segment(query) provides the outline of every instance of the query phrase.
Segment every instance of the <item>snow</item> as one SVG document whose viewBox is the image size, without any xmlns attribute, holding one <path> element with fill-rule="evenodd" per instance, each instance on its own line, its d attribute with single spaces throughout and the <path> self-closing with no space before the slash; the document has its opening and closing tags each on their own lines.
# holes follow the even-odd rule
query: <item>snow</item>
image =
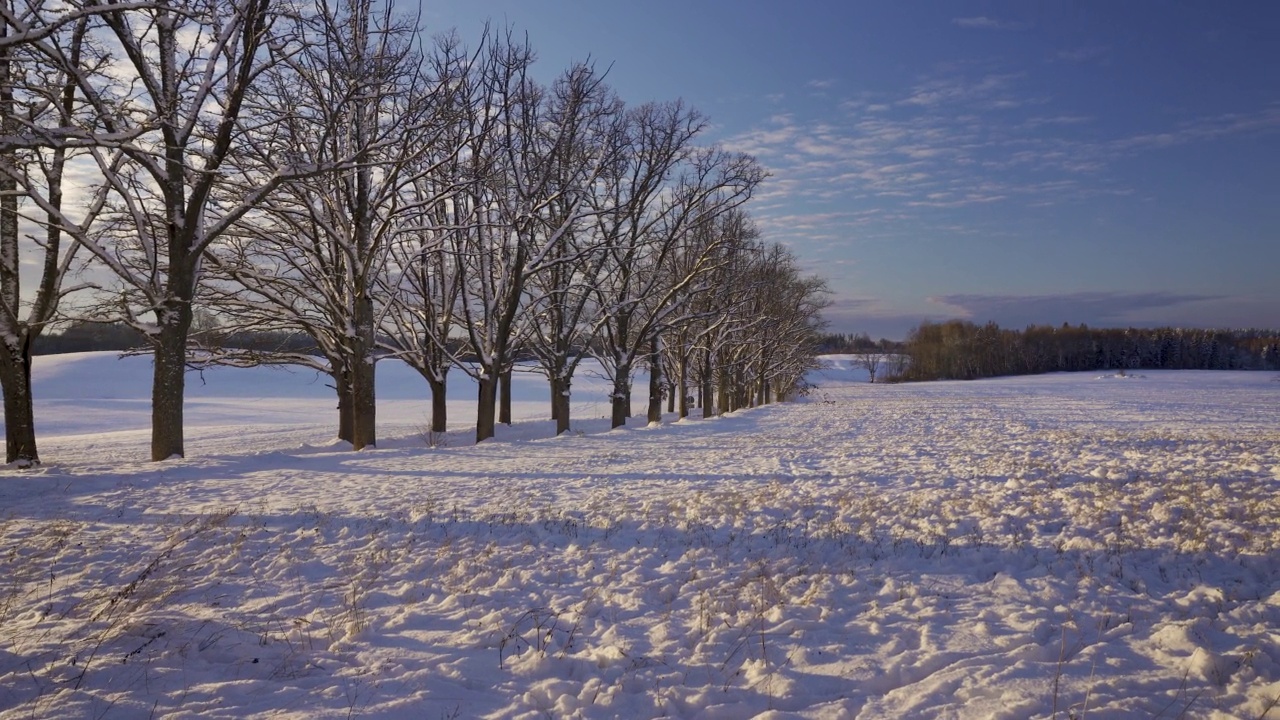
<svg viewBox="0 0 1280 720">
<path fill-rule="evenodd" d="M 401 364 L 378 364 L 380 448 L 353 454 L 333 441 L 333 392 L 313 372 L 223 368 L 188 377 L 188 459 L 148 463 L 149 359 L 88 354 L 38 358 L 33 376 L 44 467 L 0 475 L 0 717 L 454 717 L 919 718 L 1136 717 L 1280 717 L 1280 385 L 1265 373 L 1147 371 L 1122 383 L 1090 373 L 905 385 L 870 385 L 851 357 L 830 358 L 809 400 L 702 419 L 608 430 L 608 382 L 584 368 L 574 386 L 574 432 L 554 439 L 543 379 L 517 373 L 515 424 L 480 446 L 470 443 L 474 383 L 451 375 L 451 427 L 442 447 L 428 447 L 426 383 Z"/>
</svg>

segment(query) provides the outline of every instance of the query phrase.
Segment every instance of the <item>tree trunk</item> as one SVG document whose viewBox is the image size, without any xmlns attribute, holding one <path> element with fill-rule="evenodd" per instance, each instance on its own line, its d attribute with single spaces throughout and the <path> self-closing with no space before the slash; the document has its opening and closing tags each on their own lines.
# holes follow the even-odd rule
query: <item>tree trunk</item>
<svg viewBox="0 0 1280 720">
<path fill-rule="evenodd" d="M 169 310 L 179 316 L 177 320 L 161 324 L 159 335 L 154 344 L 154 367 L 152 397 L 152 427 L 151 456 L 152 462 L 185 457 L 184 441 L 185 346 L 191 317 L 190 305 L 186 303 L 171 303 Z"/>
<path fill-rule="evenodd" d="M 376 447 L 376 407 L 375 384 L 375 366 L 373 357 L 361 357 L 354 360 L 351 378 L 352 450 L 359 450 L 369 447 Z"/>
<path fill-rule="evenodd" d="M 662 408 L 663 376 L 662 357 L 660 349 L 660 337 L 656 335 L 651 339 L 649 359 L 650 374 L 649 387 L 649 397 L 647 419 L 649 423 L 660 423 L 662 419 Z"/>
<path fill-rule="evenodd" d="M 367 291 L 359 289 L 355 299 L 352 322 L 355 332 L 353 343 L 350 370 L 352 423 L 352 450 L 361 450 L 367 447 L 376 447 L 376 408 L 375 361 L 374 351 L 375 335 L 373 302 Z"/>
<path fill-rule="evenodd" d="M 428 383 L 432 396 L 432 409 L 431 428 L 432 432 L 442 433 L 447 431 L 447 386 L 445 381 L 428 378 Z"/>
<path fill-rule="evenodd" d="M 495 414 L 497 395 L 497 378 L 492 371 L 488 371 L 478 383 L 477 419 L 476 438 L 477 443 L 493 437 L 495 433 Z"/>
<path fill-rule="evenodd" d="M 631 363 L 619 363 L 616 367 L 616 373 L 612 395 L 612 408 L 611 427 L 615 428 L 625 426 L 627 419 L 631 414 L 630 399 Z"/>
<path fill-rule="evenodd" d="M 710 351 L 705 351 L 703 355 L 703 360 L 702 375 L 700 389 L 700 402 L 703 410 L 702 415 L 703 418 L 709 418 L 714 416 L 714 404 L 712 364 Z"/>
<path fill-rule="evenodd" d="M 349 372 L 345 369 L 341 369 L 334 374 L 338 405 L 339 422 L 338 429 L 338 440 L 354 444 L 354 427 L 353 394 L 351 388 L 351 380 Z"/>
<path fill-rule="evenodd" d="M 684 394 L 684 387 L 677 387 L 677 379 L 679 376 L 678 370 L 673 376 L 669 369 L 667 379 L 667 385 L 666 390 L 668 394 L 666 398 L 667 402 L 666 413 L 675 413 L 677 409 L 677 398 L 683 400 Z"/>
<path fill-rule="evenodd" d="M 7 174 L 0 178 L 0 302 L 5 339 L 0 350 L 0 383 L 3 387 L 4 419 L 6 430 L 6 463 L 16 463 L 22 468 L 39 463 L 35 434 L 31 382 L 31 355 L 32 331 L 19 320 L 21 309 L 19 231 L 17 180 Z M 12 81 L 13 73 L 9 50 L 0 51 L 0 133 L 9 134 L 16 132 Z M 17 159 L 15 151 L 9 150 L 3 153 L 3 162 L 12 168 Z M 0 35 L 7 37 L 11 34 L 8 23 L 0 23 Z M 51 181 L 50 196 L 55 198 L 59 188 Z M 0 6 L 12 11 L 10 2 Z"/>
<path fill-rule="evenodd" d="M 716 402 L 717 406 L 718 414 L 722 414 L 730 412 L 734 409 L 731 405 L 731 394 L 729 386 L 727 371 L 722 369 L 718 385 L 717 400 Z"/>
<path fill-rule="evenodd" d="M 557 378 L 552 381 L 552 397 L 553 413 L 556 423 L 556 434 L 559 435 L 569 431 L 570 427 L 570 382 Z"/>
<path fill-rule="evenodd" d="M 688 377 L 688 359 L 686 355 L 679 358 L 677 373 L 677 386 L 679 394 L 679 400 L 678 405 L 680 418 L 685 418 L 689 416 Z"/>
<path fill-rule="evenodd" d="M 512 425 L 512 390 L 511 386 L 512 378 L 512 370 L 509 368 L 499 375 L 500 384 L 499 403 L 500 407 L 498 421 L 509 426 Z"/>
<path fill-rule="evenodd" d="M 557 397 L 559 393 L 558 388 L 558 382 L 553 374 L 549 380 L 550 404 L 550 419 L 554 421 L 559 419 L 559 404 Z"/>
<path fill-rule="evenodd" d="M 0 361 L 0 383 L 3 387 L 4 405 L 4 416 L 6 431 L 6 463 L 15 463 L 20 467 L 29 467 L 40 462 L 36 443 L 31 382 L 31 356 L 30 352 L 31 338 L 24 334 L 16 348 L 5 344 Z"/>
</svg>

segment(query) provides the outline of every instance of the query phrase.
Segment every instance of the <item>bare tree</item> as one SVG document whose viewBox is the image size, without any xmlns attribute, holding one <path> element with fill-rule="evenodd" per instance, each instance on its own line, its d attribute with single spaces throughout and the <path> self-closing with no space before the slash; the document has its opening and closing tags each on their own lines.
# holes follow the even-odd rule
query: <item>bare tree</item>
<svg viewBox="0 0 1280 720">
<path fill-rule="evenodd" d="M 26 0 L 19 5 L 10 0 L 0 4 L 0 22 L 8 29 L 0 38 L 0 47 L 4 49 L 41 42 L 76 25 L 81 25 L 99 15 L 108 12 L 148 9 L 155 5 L 155 0 L 96 2 L 71 3 L 58 1 Z"/>
<path fill-rule="evenodd" d="M 376 299 L 396 236 L 419 216 L 418 208 L 438 201 L 421 195 L 419 180 L 432 170 L 427 161 L 443 134 L 436 107 L 440 96 L 451 92 L 451 78 L 428 78 L 413 41 L 417 28 L 394 17 L 390 2 L 375 11 L 372 0 L 342 0 L 335 5 L 319 4 L 306 49 L 263 78 L 262 88 L 253 94 L 254 117 L 284 118 L 245 136 L 240 155 L 247 166 L 260 166 L 281 155 L 294 155 L 294 162 L 328 170 L 283 182 L 213 248 L 210 296 L 245 327 L 275 326 L 304 332 L 313 339 L 325 362 L 292 354 L 262 360 L 310 365 L 331 374 L 339 400 L 339 436 L 358 450 L 376 444 L 375 360 L 378 317 L 383 311 Z"/>
<path fill-rule="evenodd" d="M 765 244 L 743 255 L 744 261 L 735 274 L 733 292 L 743 299 L 731 309 L 744 321 L 727 325 L 729 331 L 720 335 L 714 348 L 714 366 L 706 369 L 707 374 L 714 377 L 719 412 L 768 403 L 789 396 L 802 386 L 805 373 L 814 368 L 814 351 L 817 334 L 822 328 L 821 310 L 827 305 L 825 282 L 819 278 L 801 276 L 794 255 L 778 244 Z"/>
<path fill-rule="evenodd" d="M 737 208 L 700 222 L 692 229 L 695 236 L 710 236 L 695 241 L 696 247 L 714 247 L 714 261 L 703 282 L 707 290 L 690 297 L 682 321 L 668 333 L 667 355 L 674 377 L 673 386 L 679 391 L 678 408 L 681 417 L 688 417 L 689 388 L 695 385 L 705 418 L 716 413 L 711 391 L 714 375 L 712 357 L 717 357 L 726 340 L 738 332 L 748 332 L 760 321 L 739 308 L 750 300 L 748 267 L 752 256 L 757 252 L 758 231 L 744 210 Z M 683 275 L 693 269 L 689 264 L 693 253 L 677 254 L 675 275 Z"/>
<path fill-rule="evenodd" d="M 75 266 L 79 243 L 68 241 L 61 223 L 73 212 L 64 212 L 65 177 L 76 156 L 75 142 L 67 140 L 64 130 L 92 120 L 83 116 L 74 78 L 64 69 L 36 53 L 29 44 L 5 42 L 19 35 L 20 26 L 10 1 L 0 2 L 0 135 L 0 203 L 0 343 L 0 381 L 4 394 L 7 462 L 27 466 L 38 463 L 31 382 L 32 344 L 54 319 L 62 298 L 73 289 L 63 283 Z M 46 44 L 68 58 L 75 67 L 97 54 L 86 44 L 87 19 L 82 18 L 42 37 Z M 76 230 L 83 232 L 103 207 L 103 188 L 80 187 Z M 25 251 L 39 259 L 40 269 L 34 298 L 23 298 L 20 256 Z"/>
<path fill-rule="evenodd" d="M 718 212 L 702 214 L 680 237 L 664 262 L 660 274 L 671 279 L 696 278 L 695 282 L 670 300 L 670 308 L 661 324 L 655 327 L 646 362 L 649 372 L 649 398 L 647 419 L 650 423 L 661 422 L 661 403 L 664 393 L 670 393 L 669 404 L 674 409 L 676 393 L 680 395 L 681 417 L 687 416 L 686 388 L 689 380 L 689 362 L 696 344 L 708 338 L 709 333 L 724 329 L 727 323 L 753 322 L 743 314 L 732 312 L 732 308 L 742 300 L 741 286 L 744 281 L 738 260 L 752 249 L 757 230 L 739 205 Z"/>
<path fill-rule="evenodd" d="M 527 280 L 530 246 L 519 238 L 512 222 L 516 219 L 502 211 L 512 203 L 501 204 L 498 199 L 519 192 L 511 160 L 523 165 L 520 119 L 536 112 L 540 90 L 526 75 L 535 55 L 527 43 L 516 44 L 509 30 L 504 39 L 494 41 L 469 70 L 467 92 L 471 100 L 462 107 L 469 132 L 452 204 L 461 224 L 448 235 L 450 253 L 460 279 L 457 317 L 472 360 L 459 366 L 476 380 L 478 385 L 476 442 L 494 436 L 499 376 L 512 363 L 517 319 L 522 306 L 523 284 Z M 526 226 L 534 220 L 527 212 L 522 219 Z"/>
<path fill-rule="evenodd" d="M 447 431 L 447 377 L 449 371 L 458 361 L 450 334 L 455 325 L 455 316 L 461 288 L 461 279 L 454 261 L 446 249 L 448 235 L 459 222 L 454 213 L 457 205 L 446 200 L 422 209 L 420 226 L 402 234 L 391 248 L 392 271 L 383 275 L 388 306 L 380 316 L 379 337 L 382 350 L 418 371 L 427 382 L 432 396 L 431 431 L 439 433 Z M 421 188 L 419 197 L 439 196 L 437 189 Z"/>
<path fill-rule="evenodd" d="M 885 359 L 882 349 L 876 344 L 875 345 L 865 333 L 855 338 L 855 358 L 858 365 L 868 371 L 868 383 L 875 383 L 877 375 Z"/>
<path fill-rule="evenodd" d="M 478 381 L 477 442 L 494 436 L 500 377 L 509 377 L 519 345 L 530 330 L 529 292 L 531 278 L 576 260 L 564 254 L 565 238 L 591 210 L 581 189 L 592 186 L 606 161 L 596 150 L 584 154 L 580 138 L 586 118 L 601 112 L 602 79 L 587 65 L 572 67 L 550 92 L 527 77 L 533 55 L 527 44 L 514 43 L 509 32 L 505 40 L 492 45 L 480 70 L 481 95 L 472 110 L 476 141 L 469 150 L 465 184 L 453 200 L 470 213 L 468 226 L 453 236 L 452 251 L 462 277 L 458 317 L 473 360 L 461 366 Z M 503 394 L 501 421 L 510 422 L 509 381 Z"/>
<path fill-rule="evenodd" d="M 599 314 L 592 287 L 606 258 L 598 239 L 586 222 L 589 194 L 603 168 L 614 162 L 619 151 L 622 105 L 590 65 L 573 66 L 552 85 L 548 98 L 547 125 L 544 132 L 548 167 L 555 192 L 542 217 L 549 243 L 540 271 L 532 274 L 526 286 L 527 315 L 531 326 L 525 342 L 549 380 L 552 414 L 559 435 L 570 429 L 570 398 L 573 377 L 598 324 Z"/>
<path fill-rule="evenodd" d="M 433 75 L 452 91 L 438 94 L 433 107 L 442 127 L 437 141 L 418 158 L 418 164 L 429 171 L 414 174 L 414 181 L 404 189 L 408 210 L 401 214 L 401 228 L 390 244 L 389 269 L 379 276 L 387 306 L 380 315 L 379 340 L 382 351 L 414 368 L 427 381 L 432 397 L 431 431 L 439 433 L 447 431 L 447 375 L 460 360 L 456 355 L 458 343 L 449 336 L 455 327 L 462 280 L 459 267 L 449 249 L 457 246 L 455 234 L 464 231 L 470 216 L 467 204 L 452 197 L 457 186 L 463 183 L 468 160 L 461 151 L 475 141 L 470 117 L 477 84 L 468 68 L 473 58 L 461 51 L 456 35 L 440 37 L 435 52 L 429 56 Z"/>
<path fill-rule="evenodd" d="M 237 171 L 227 161 L 245 128 L 241 117 L 246 94 L 264 71 L 297 50 L 298 41 L 267 0 L 157 0 L 147 3 L 101 3 L 79 0 L 24 16 L 26 45 L 72 78 L 96 122 L 92 128 L 58 129 L 65 143 L 77 142 L 87 149 L 111 194 L 111 204 L 92 228 L 82 228 L 58 208 L 36 201 L 52 220 L 96 258 L 115 281 L 96 286 L 103 301 L 99 309 L 143 331 L 154 351 L 151 458 L 156 461 L 183 454 L 183 409 L 185 354 L 197 285 L 206 249 L 285 178 L 316 172 L 316 168 L 293 166 L 285 159 L 251 177 L 232 177 Z M 96 66 L 87 66 L 50 41 L 69 16 L 90 17 L 89 34 L 116 49 Z"/>
<path fill-rule="evenodd" d="M 788 398 L 803 387 L 805 374 L 818 367 L 815 360 L 816 339 L 825 326 L 822 313 L 829 303 L 827 284 L 821 277 L 801 275 L 795 256 L 783 246 L 775 244 L 769 247 L 764 257 L 764 282 L 760 285 L 761 313 L 765 320 L 765 331 L 758 336 L 759 348 L 754 373 L 743 380 L 755 383 L 755 405 Z"/>
<path fill-rule="evenodd" d="M 30 382 L 31 358 L 30 345 L 32 325 L 21 319 L 18 199 L 18 166 L 17 151 L 10 146 L 0 149 L 0 167 L 4 168 L 0 180 L 0 329 L 4 336 L 0 346 L 0 382 L 3 386 L 6 435 L 6 462 L 27 466 L 40 462 L 36 446 Z M 0 135 L 7 137 L 17 134 L 14 76 L 16 72 L 15 46 L 0 48 Z M 6 17 L 0 20 L 0 39 L 7 39 L 14 31 Z M 6 0 L 3 11 L 6 16 L 12 13 L 10 3 Z M 40 319 L 36 318 L 35 328 L 43 327 Z"/>
<path fill-rule="evenodd" d="M 677 278 L 667 274 L 668 260 L 698 223 L 744 203 L 765 174 L 752 158 L 715 149 L 699 150 L 692 142 L 705 125 L 702 116 L 678 103 L 643 105 L 629 112 L 625 150 L 609 173 L 602 178 L 595 201 L 599 210 L 596 229 L 606 250 L 606 261 L 596 291 L 603 318 L 598 342 L 592 346 L 612 385 L 612 426 L 623 426 L 631 413 L 631 378 L 640 356 L 647 355 L 653 372 L 658 371 L 661 355 L 658 336 L 671 323 L 683 297 L 697 290 L 697 282 L 715 260 L 714 246 L 703 247 L 686 275 Z"/>
</svg>

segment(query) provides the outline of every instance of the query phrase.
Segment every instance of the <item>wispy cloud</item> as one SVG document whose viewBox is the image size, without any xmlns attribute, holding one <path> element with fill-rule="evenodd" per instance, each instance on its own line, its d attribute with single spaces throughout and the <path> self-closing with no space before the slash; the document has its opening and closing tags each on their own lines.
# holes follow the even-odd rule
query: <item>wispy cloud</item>
<svg viewBox="0 0 1280 720">
<path fill-rule="evenodd" d="M 823 313 L 835 332 L 869 332 L 872 337 L 904 338 L 908 330 L 925 321 L 938 322 L 956 318 L 982 323 L 993 321 L 1006 328 L 1019 329 L 1032 325 L 1086 324 L 1092 327 L 1152 327 L 1170 325 L 1210 327 L 1256 327 L 1258 317 L 1270 317 L 1280 322 L 1272 299 L 1259 297 L 1167 293 L 1090 292 L 1038 295 L 948 295 L 928 298 L 934 309 L 925 308 L 915 312 L 903 312 L 878 299 L 856 295 L 840 297 Z M 1264 327 L 1276 326 L 1263 322 Z"/>
<path fill-rule="evenodd" d="M 948 104 L 972 102 L 981 100 L 1002 101 L 1014 106 L 1022 104 L 1022 100 L 1010 94 L 1012 84 L 1026 75 L 1022 73 L 994 74 L 987 74 L 976 80 L 963 77 L 934 78 L 916 85 L 905 99 L 900 100 L 898 104 L 932 107 Z"/>
<path fill-rule="evenodd" d="M 1058 115 L 1054 116 L 1039 116 L 1028 118 L 1022 125 L 1028 129 L 1037 129 L 1046 126 L 1080 125 L 1090 123 L 1094 121 L 1093 116 L 1075 115 Z"/>
<path fill-rule="evenodd" d="M 1172 147 L 1193 142 L 1230 136 L 1280 131 L 1280 105 L 1272 105 L 1259 112 L 1250 114 L 1232 113 L 1206 117 L 1184 122 L 1172 129 L 1164 132 L 1139 134 L 1115 140 L 1108 144 L 1115 151 L 1131 151 Z"/>
<path fill-rule="evenodd" d="M 946 319 L 946 314 L 912 313 L 905 313 L 889 308 L 880 299 L 863 297 L 842 297 L 835 300 L 824 310 L 823 315 L 834 332 L 865 332 L 875 339 L 884 338 L 903 339 L 909 329 L 918 326 L 924 320 L 939 321 Z"/>
<path fill-rule="evenodd" d="M 992 194 L 970 193 L 960 196 L 955 196 L 951 193 L 933 193 L 925 200 L 910 201 L 905 204 L 911 207 L 956 208 L 971 205 L 992 203 L 1006 199 L 1009 196 L 1002 194 Z"/>
<path fill-rule="evenodd" d="M 1030 136 L 1030 131 L 989 115 L 1000 108 L 1023 105 L 1026 94 L 1019 91 L 1025 74 L 982 72 L 973 77 L 949 73 L 943 76 L 923 79 L 901 96 L 864 94 L 837 104 L 844 114 L 821 122 L 801 123 L 793 115 L 777 116 L 756 129 L 727 140 L 730 148 L 755 153 L 772 168 L 776 178 L 787 179 L 810 200 L 839 199 L 890 204 L 897 208 L 916 210 L 954 208 L 998 202 L 1027 191 L 1024 186 L 1036 187 L 1034 182 L 1014 185 L 996 178 L 995 173 L 1016 164 L 1035 169 L 1055 163 L 1042 157 L 1055 150 L 1052 146 L 1014 147 L 1019 134 Z M 992 155 L 1006 157 L 1003 168 L 989 165 Z M 1049 115 L 1038 124 L 1053 125 Z M 1061 116 L 1059 124 L 1075 121 Z M 1017 153 L 1017 161 L 1006 159 Z"/>
<path fill-rule="evenodd" d="M 831 91 L 827 114 L 781 113 L 765 119 L 755 128 L 724 140 L 729 148 L 756 154 L 772 175 L 757 192 L 752 211 L 766 237 L 803 247 L 815 273 L 853 258 L 879 257 L 886 247 L 920 247 L 921 242 L 979 243 L 1002 237 L 1020 241 L 1035 229 L 1042 208 L 1085 205 L 1092 199 L 1125 197 L 1137 192 L 1116 169 L 1123 160 L 1177 146 L 1229 137 L 1280 132 L 1280 102 L 1250 113 L 1205 115 L 1150 132 L 1108 136 L 1108 123 L 1040 100 L 1031 74 L 1003 71 L 989 62 L 941 67 L 901 92 L 863 92 L 843 98 Z M 1102 326 L 1164 324 L 1204 314 L 1225 301 L 1215 296 L 1166 293 L 1081 293 L 1043 296 L 943 295 L 913 314 L 878 309 L 874 304 L 832 308 L 827 314 L 836 327 L 898 337 L 922 320 L 960 316 L 1015 327 L 1033 323 L 1083 322 Z M 841 298 L 855 291 L 853 286 L 833 288 Z"/>
<path fill-rule="evenodd" d="M 969 29 L 1012 31 L 1026 30 L 1031 27 L 1030 23 L 996 19 L 984 16 L 976 16 L 972 17 L 961 17 L 952 19 L 952 23 L 960 27 Z"/>
<path fill-rule="evenodd" d="M 989 67 L 948 68 L 936 77 L 924 78 L 901 95 L 865 93 L 833 103 L 840 113 L 817 120 L 803 120 L 792 114 L 777 114 L 754 129 L 725 140 L 729 148 L 757 155 L 772 171 L 770 198 L 811 202 L 837 200 L 847 204 L 886 206 L 907 215 L 1007 202 L 1020 202 L 1027 207 L 1042 207 L 1099 197 L 1131 194 L 1134 190 L 1107 176 L 1107 171 L 1121 157 L 1230 136 L 1280 132 L 1280 103 L 1253 113 L 1222 114 L 1190 120 L 1161 131 L 1102 139 L 1093 116 L 1053 112 L 1036 101 L 1027 74 L 992 72 Z"/>
<path fill-rule="evenodd" d="M 739 134 L 726 140 L 723 144 L 728 150 L 755 155 L 767 161 L 770 156 L 780 154 L 790 147 L 801 134 L 801 130 L 794 122 L 792 116 L 783 114 L 771 117 L 764 127 Z"/>
<path fill-rule="evenodd" d="M 1142 317 L 1145 312 L 1194 303 L 1221 300 L 1224 296 L 1159 292 L 1135 293 L 1111 292 L 1085 292 L 1081 293 L 1038 295 L 1002 295 L 958 294 L 929 297 L 931 302 L 954 309 L 964 318 L 979 322 L 994 321 L 1005 327 L 1021 327 L 1031 324 L 1083 323 L 1097 325 L 1151 324 Z"/>
<path fill-rule="evenodd" d="M 1073 63 L 1083 63 L 1106 58 L 1109 54 L 1109 48 L 1105 46 L 1083 46 L 1058 51 L 1054 56 L 1056 60 Z"/>
</svg>

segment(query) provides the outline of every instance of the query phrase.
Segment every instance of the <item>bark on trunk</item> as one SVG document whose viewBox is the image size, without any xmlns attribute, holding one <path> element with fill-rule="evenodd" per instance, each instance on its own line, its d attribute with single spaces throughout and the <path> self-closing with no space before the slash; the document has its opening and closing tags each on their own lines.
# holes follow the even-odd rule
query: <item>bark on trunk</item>
<svg viewBox="0 0 1280 720">
<path fill-rule="evenodd" d="M 477 443 L 493 437 L 495 433 L 495 415 L 497 395 L 497 379 L 491 371 L 484 376 L 478 383 L 477 419 L 476 438 Z"/>
<path fill-rule="evenodd" d="M 19 320 L 22 305 L 19 242 L 18 197 L 16 179 L 6 175 L 0 178 L 0 306 L 6 338 L 0 350 L 0 383 L 3 387 L 4 419 L 6 430 L 6 462 L 28 467 L 39 462 L 36 446 L 30 380 L 30 352 L 31 334 Z M 13 64 L 8 50 L 0 51 L 0 133 L 8 135 L 18 131 L 14 115 Z M 16 161 L 16 151 L 6 150 L 3 154 L 3 162 L 11 167 Z M 0 36 L 10 37 L 10 28 L 8 23 L 0 23 Z M 51 181 L 50 197 L 54 199 L 59 191 L 56 181 Z M 3 3 L 2 8 L 12 11 L 12 3 Z M 56 245 L 45 250 L 56 254 Z M 46 279 L 49 271 L 46 264 Z"/>
<path fill-rule="evenodd" d="M 339 423 L 338 428 L 338 440 L 354 444 L 354 415 L 352 403 L 353 398 L 350 375 L 346 370 L 341 370 L 334 375 L 338 402 Z"/>
<path fill-rule="evenodd" d="M 631 367 L 630 363 L 617 365 L 612 398 L 612 408 L 611 427 L 615 428 L 625 426 L 627 419 L 631 414 L 630 401 L 630 387 Z"/>
<path fill-rule="evenodd" d="M 5 356 L 0 361 L 0 383 L 3 387 L 4 405 L 4 416 L 6 431 L 6 463 L 15 463 L 21 467 L 29 467 L 40 463 L 36 442 L 31 384 L 31 367 L 30 338 L 22 338 L 17 348 L 7 347 L 3 351 Z"/>
<path fill-rule="evenodd" d="M 679 400 L 678 405 L 680 418 L 686 418 L 689 414 L 688 362 L 688 357 L 681 357 L 678 364 L 677 381 L 679 396 Z"/>
<path fill-rule="evenodd" d="M 372 357 L 362 357 L 355 360 L 351 376 L 351 404 L 353 424 L 352 441 L 353 450 L 360 450 L 369 447 L 376 447 L 376 407 L 375 384 L 375 365 Z"/>
<path fill-rule="evenodd" d="M 154 367 L 152 397 L 152 426 L 151 461 L 160 461 L 185 456 L 184 439 L 185 348 L 190 317 L 189 304 L 184 309 L 170 309 L 180 315 L 185 315 L 185 324 L 180 317 L 177 323 L 162 324 L 159 336 L 154 346 Z"/>
<path fill-rule="evenodd" d="M 556 423 L 556 434 L 559 435 L 569 431 L 570 419 L 570 384 L 558 378 L 552 381 L 552 395 L 553 412 Z"/>
<path fill-rule="evenodd" d="M 512 376 L 512 370 L 508 369 L 500 374 L 499 422 L 509 426 L 512 425 L 512 390 L 511 386 Z"/>
<path fill-rule="evenodd" d="M 731 405 L 731 395 L 726 374 L 723 370 L 718 384 L 717 403 L 718 414 L 722 414 L 730 412 L 734 409 Z"/>
<path fill-rule="evenodd" d="M 662 419 L 662 409 L 663 371 L 659 337 L 655 336 L 651 341 L 649 357 L 650 375 L 649 386 L 649 397 L 647 419 L 649 423 L 660 423 Z"/>
<path fill-rule="evenodd" d="M 700 393 L 703 418 L 709 418 L 714 416 L 714 404 L 712 367 L 710 351 L 704 353 L 703 357 L 702 378 Z"/>
<path fill-rule="evenodd" d="M 447 431 L 447 387 L 446 382 L 428 378 L 428 383 L 432 396 L 432 407 L 431 430 L 437 433 L 443 433 Z"/>
<path fill-rule="evenodd" d="M 373 301 L 361 287 L 355 299 L 353 323 L 356 335 L 353 339 L 350 371 L 352 422 L 352 450 L 361 450 L 367 447 L 376 447 L 376 400 L 374 343 L 375 337 Z"/>
</svg>

